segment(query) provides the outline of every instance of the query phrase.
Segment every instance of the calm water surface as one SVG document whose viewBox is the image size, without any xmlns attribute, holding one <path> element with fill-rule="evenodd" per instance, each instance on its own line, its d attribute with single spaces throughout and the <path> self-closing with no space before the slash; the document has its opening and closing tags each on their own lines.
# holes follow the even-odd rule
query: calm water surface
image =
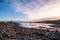
<svg viewBox="0 0 60 40">
<path fill-rule="evenodd" d="M 36 28 L 43 27 L 50 28 L 54 28 L 47 25 L 54 25 L 52 24 L 41 23 L 20 23 L 22 27 L 24 27 L 33 28 L 31 27 Z"/>
<path fill-rule="evenodd" d="M 60 28 L 56 27 L 52 27 L 48 25 L 54 25 L 52 24 L 41 23 L 20 23 L 22 27 L 31 28 L 41 29 L 39 28 L 44 29 L 49 28 L 51 30 L 59 30 L 60 32 Z"/>
</svg>

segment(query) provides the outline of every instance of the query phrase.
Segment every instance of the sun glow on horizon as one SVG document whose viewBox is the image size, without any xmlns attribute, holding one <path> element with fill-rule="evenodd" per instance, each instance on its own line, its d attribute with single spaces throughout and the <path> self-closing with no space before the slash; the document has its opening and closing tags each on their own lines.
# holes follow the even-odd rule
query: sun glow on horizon
<svg viewBox="0 0 60 40">
<path fill-rule="evenodd" d="M 15 8 L 15 11 L 20 12 L 22 11 L 22 13 L 27 15 L 27 18 L 25 20 L 30 21 L 30 20 L 35 20 L 35 19 L 42 19 L 42 18 L 47 18 L 48 17 L 49 18 L 49 17 L 56 17 L 56 16 L 59 16 L 60 17 L 60 0 L 52 0 L 52 1 L 50 0 L 50 2 L 48 4 L 42 4 L 40 2 L 38 2 L 39 0 L 38 0 L 37 1 L 35 0 L 29 3 L 29 5 L 27 4 L 25 5 L 25 7 L 24 6 L 22 6 L 23 4 L 17 2 L 17 4 L 15 3 L 14 9 Z M 45 5 L 41 7 L 40 5 Z M 39 1 L 44 2 L 42 0 Z M 36 6 L 35 9 L 34 6 Z M 38 5 L 37 3 L 39 3 Z M 37 3 L 36 2 L 37 2 Z M 22 20 L 23 20 L 23 19 Z"/>
<path fill-rule="evenodd" d="M 38 19 L 43 19 L 44 20 L 46 18 L 51 18 L 55 17 L 57 18 L 55 19 L 60 18 L 60 0 L 4 0 L 6 1 L 2 0 L 1 0 L 0 5 L 1 3 L 0 9 L 1 7 L 0 12 L 0 20 L 3 21 L 7 21 L 5 20 L 10 21 L 30 21 Z M 1 9 L 2 9 L 2 10 L 1 11 Z"/>
</svg>

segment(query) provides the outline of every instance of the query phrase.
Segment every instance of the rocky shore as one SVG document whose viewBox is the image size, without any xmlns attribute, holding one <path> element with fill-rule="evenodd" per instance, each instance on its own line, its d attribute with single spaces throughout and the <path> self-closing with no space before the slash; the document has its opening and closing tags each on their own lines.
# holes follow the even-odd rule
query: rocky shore
<svg viewBox="0 0 60 40">
<path fill-rule="evenodd" d="M 41 29 L 28 28 L 21 27 L 19 23 L 13 22 L 0 22 L 0 40 L 60 40 L 60 32 L 58 30 L 52 31 L 51 31 L 48 29 L 44 30 L 40 28 Z"/>
</svg>

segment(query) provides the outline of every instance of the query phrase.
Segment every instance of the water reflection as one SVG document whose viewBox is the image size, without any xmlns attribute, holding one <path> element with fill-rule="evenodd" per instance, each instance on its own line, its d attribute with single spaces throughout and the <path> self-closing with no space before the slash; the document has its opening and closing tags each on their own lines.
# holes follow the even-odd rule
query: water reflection
<svg viewBox="0 0 60 40">
<path fill-rule="evenodd" d="M 21 26 L 24 27 L 33 28 L 31 27 L 36 28 L 55 28 L 50 26 L 50 25 L 54 25 L 53 24 L 41 23 L 21 23 Z"/>
</svg>

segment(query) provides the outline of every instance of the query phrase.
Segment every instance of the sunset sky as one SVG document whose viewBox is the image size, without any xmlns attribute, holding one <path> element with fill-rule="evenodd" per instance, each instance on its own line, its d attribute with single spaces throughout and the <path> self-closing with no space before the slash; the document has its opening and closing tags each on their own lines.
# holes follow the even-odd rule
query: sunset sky
<svg viewBox="0 0 60 40">
<path fill-rule="evenodd" d="M 59 20 L 60 16 L 60 0 L 0 0 L 0 21 L 28 21 L 33 20 L 40 19 L 44 20 L 46 18 L 50 19 L 48 18 L 52 19 L 50 18 L 54 19 L 52 18 L 56 19 L 55 18 L 57 19 L 58 18 Z"/>
</svg>

